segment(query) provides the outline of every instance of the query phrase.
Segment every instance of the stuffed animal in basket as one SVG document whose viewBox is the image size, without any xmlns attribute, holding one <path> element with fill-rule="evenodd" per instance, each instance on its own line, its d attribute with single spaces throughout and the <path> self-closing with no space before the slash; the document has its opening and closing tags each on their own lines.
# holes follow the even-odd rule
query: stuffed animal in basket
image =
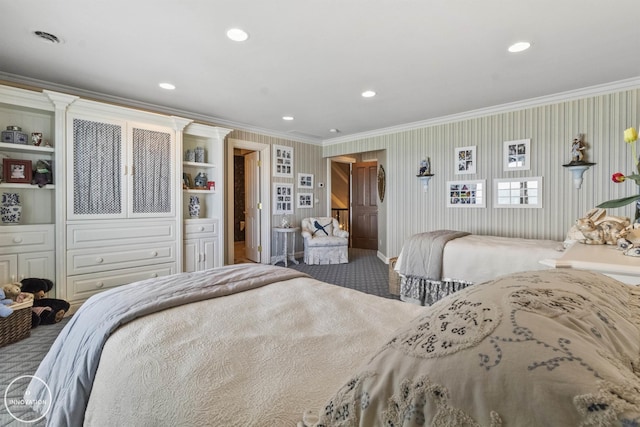
<svg viewBox="0 0 640 427">
<path fill-rule="evenodd" d="M 14 301 L 11 299 L 6 297 L 4 290 L 5 289 L 0 289 L 0 317 L 7 317 L 13 313 L 13 309 L 9 307 Z"/>
<path fill-rule="evenodd" d="M 66 301 L 59 299 L 49 298 L 45 298 L 46 293 L 52 289 L 53 285 L 52 281 L 47 279 L 33 278 L 26 278 L 21 281 L 22 287 L 22 291 L 34 294 L 34 301 L 32 309 L 32 329 L 41 324 L 53 324 L 61 321 L 66 313 L 70 309 L 70 304 Z"/>
<path fill-rule="evenodd" d="M 3 290 L 6 298 L 8 298 L 15 302 L 22 291 L 20 283 L 10 283 L 12 284 L 7 284 L 3 286 Z"/>
</svg>

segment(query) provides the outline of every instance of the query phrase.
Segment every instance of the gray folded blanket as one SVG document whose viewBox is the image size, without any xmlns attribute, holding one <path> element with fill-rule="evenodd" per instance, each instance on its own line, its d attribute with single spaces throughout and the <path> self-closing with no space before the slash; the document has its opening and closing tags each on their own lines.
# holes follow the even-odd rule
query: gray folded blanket
<svg viewBox="0 0 640 427">
<path fill-rule="evenodd" d="M 435 231 L 416 234 L 409 238 L 403 247 L 402 254 L 403 259 L 400 269 L 400 273 L 407 276 L 416 276 L 426 278 L 430 280 L 441 280 L 442 276 L 442 272 L 443 250 L 448 241 L 471 234 L 467 232 L 448 230 L 437 230 Z"/>
</svg>

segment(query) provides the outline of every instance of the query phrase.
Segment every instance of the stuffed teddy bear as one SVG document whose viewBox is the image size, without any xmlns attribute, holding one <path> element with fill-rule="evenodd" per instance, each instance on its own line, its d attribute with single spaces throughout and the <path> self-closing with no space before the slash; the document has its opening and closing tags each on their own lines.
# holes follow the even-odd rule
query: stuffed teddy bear
<svg viewBox="0 0 640 427">
<path fill-rule="evenodd" d="M 21 282 L 23 292 L 28 292 L 34 294 L 34 300 L 32 310 L 32 329 L 41 324 L 53 324 L 61 321 L 66 313 L 70 309 L 70 304 L 66 301 L 59 299 L 49 298 L 45 298 L 46 293 L 50 291 L 53 286 L 53 282 L 47 279 L 33 278 L 24 278 Z"/>
<path fill-rule="evenodd" d="M 11 299 L 6 297 L 4 290 L 5 289 L 0 289 L 0 317 L 7 317 L 13 313 L 13 309 L 9 307 L 14 301 Z"/>
<path fill-rule="evenodd" d="M 20 283 L 10 283 L 12 284 L 7 284 L 3 286 L 3 290 L 6 298 L 8 298 L 15 302 L 20 294 L 22 292 Z"/>
</svg>

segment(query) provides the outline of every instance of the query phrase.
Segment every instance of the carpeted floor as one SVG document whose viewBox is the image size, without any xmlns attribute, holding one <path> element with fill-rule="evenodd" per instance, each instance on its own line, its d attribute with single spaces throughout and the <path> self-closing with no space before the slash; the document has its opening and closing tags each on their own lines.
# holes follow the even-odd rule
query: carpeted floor
<svg viewBox="0 0 640 427">
<path fill-rule="evenodd" d="M 44 420 L 34 421 L 39 417 L 21 404 L 11 404 L 13 399 L 20 400 L 31 378 L 22 376 L 33 375 L 44 356 L 61 330 L 70 319 L 66 318 L 60 323 L 53 325 L 42 325 L 32 330 L 30 337 L 15 343 L 0 348 L 0 390 L 2 399 L 6 395 L 9 405 L 0 402 L 0 426 L 35 426 L 39 427 L 45 425 Z M 289 262 L 289 267 L 306 273 L 319 280 L 337 285 L 388 298 L 399 299 L 388 292 L 388 265 L 378 259 L 374 250 L 350 249 L 349 253 L 350 259 L 349 264 L 331 265 L 305 265 L 300 258 L 297 266 Z M 16 418 L 23 420 L 28 422 L 19 422 Z"/>
</svg>

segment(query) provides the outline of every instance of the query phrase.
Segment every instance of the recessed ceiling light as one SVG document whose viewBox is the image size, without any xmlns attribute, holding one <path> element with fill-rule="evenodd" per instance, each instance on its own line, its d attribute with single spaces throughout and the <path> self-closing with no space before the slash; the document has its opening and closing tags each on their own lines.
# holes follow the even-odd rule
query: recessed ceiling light
<svg viewBox="0 0 640 427">
<path fill-rule="evenodd" d="M 42 31 L 35 31 L 32 33 L 43 41 L 55 44 L 61 43 L 61 41 L 56 35 Z"/>
<path fill-rule="evenodd" d="M 164 89 L 169 90 L 174 90 L 176 88 L 175 85 L 171 84 L 172 83 L 168 83 L 164 82 L 166 83 L 160 83 L 159 86 Z"/>
<path fill-rule="evenodd" d="M 336 128 L 333 128 L 329 130 L 329 132 L 334 133 L 339 133 L 340 131 L 340 130 Z"/>
<path fill-rule="evenodd" d="M 371 90 L 367 90 L 367 91 L 362 92 L 361 96 L 366 98 L 370 98 L 376 96 L 376 92 Z"/>
<path fill-rule="evenodd" d="M 286 121 L 290 121 L 294 120 L 294 117 L 292 116 L 283 116 L 282 119 Z"/>
<path fill-rule="evenodd" d="M 531 45 L 529 42 L 517 42 L 509 47 L 508 50 L 509 52 L 514 53 L 521 52 L 528 49 Z"/>
<path fill-rule="evenodd" d="M 233 29 L 228 30 L 226 34 L 228 38 L 234 41 L 239 42 L 245 41 L 249 38 L 248 33 L 241 29 L 237 28 L 233 28 Z"/>
</svg>

